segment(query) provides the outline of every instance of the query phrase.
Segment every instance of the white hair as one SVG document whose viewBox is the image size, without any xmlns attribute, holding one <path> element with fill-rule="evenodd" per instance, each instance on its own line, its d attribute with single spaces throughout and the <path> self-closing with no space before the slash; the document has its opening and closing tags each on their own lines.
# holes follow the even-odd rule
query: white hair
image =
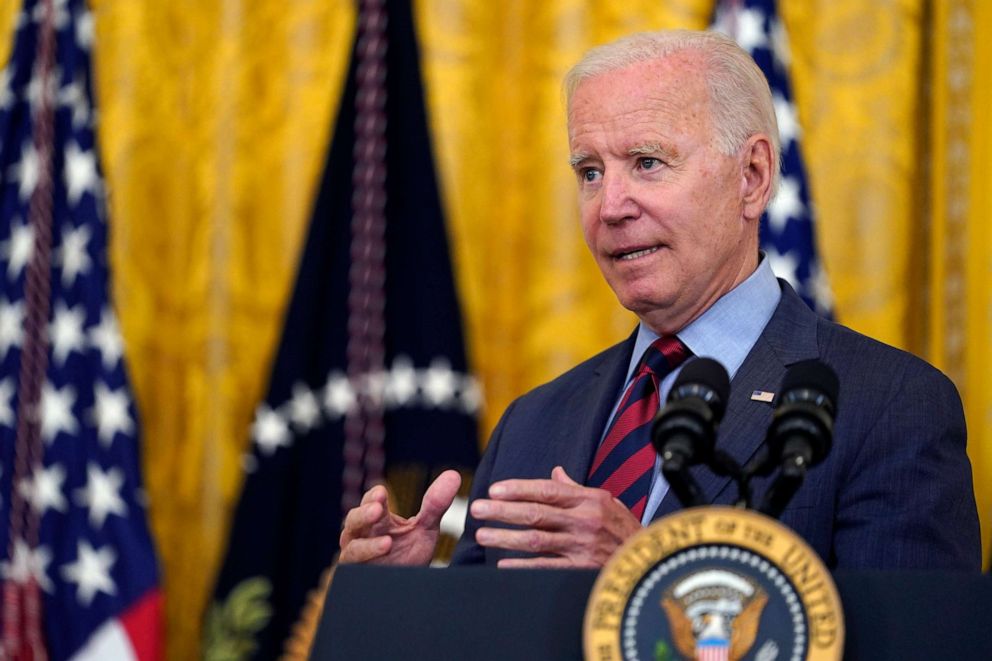
<svg viewBox="0 0 992 661">
<path fill-rule="evenodd" d="M 771 139 L 775 162 L 772 185 L 773 195 L 779 185 L 780 139 L 773 101 L 767 80 L 752 58 L 731 39 L 722 33 L 709 31 L 672 30 L 634 34 L 592 49 L 566 74 L 563 84 L 567 108 L 570 114 L 573 94 L 583 81 L 589 78 L 628 67 L 639 62 L 662 59 L 677 52 L 692 50 L 701 54 L 709 90 L 710 105 L 715 128 L 717 149 L 727 155 L 737 154 L 750 137 L 761 132 Z"/>
</svg>

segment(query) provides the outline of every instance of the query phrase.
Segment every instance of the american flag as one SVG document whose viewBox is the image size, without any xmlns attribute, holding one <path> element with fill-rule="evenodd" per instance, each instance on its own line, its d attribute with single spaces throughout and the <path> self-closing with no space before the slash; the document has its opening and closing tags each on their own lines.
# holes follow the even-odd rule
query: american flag
<svg viewBox="0 0 992 661">
<path fill-rule="evenodd" d="M 90 59 L 94 23 L 84 0 L 25 0 L 16 20 L 9 60 L 0 72 L 0 555 L 3 659 L 152 659 L 160 657 L 160 601 L 156 560 L 145 518 L 145 499 L 140 480 L 136 414 L 122 358 L 123 345 L 108 290 L 106 199 L 97 156 Z"/>
<path fill-rule="evenodd" d="M 776 0 L 721 0 L 717 7 L 714 28 L 732 37 L 752 56 L 767 78 L 771 89 L 782 145 L 781 181 L 778 192 L 766 211 L 761 227 L 761 244 L 777 276 L 788 281 L 809 305 L 819 313 L 831 316 L 833 304 L 830 288 L 816 249 L 814 217 L 800 145 L 801 131 L 789 81 L 790 55 L 788 37 L 778 12 Z"/>
</svg>

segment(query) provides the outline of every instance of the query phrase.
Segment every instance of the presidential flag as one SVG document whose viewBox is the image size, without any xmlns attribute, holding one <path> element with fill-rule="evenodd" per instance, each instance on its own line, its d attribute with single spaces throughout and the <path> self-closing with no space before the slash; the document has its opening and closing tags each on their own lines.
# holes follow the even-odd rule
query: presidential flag
<svg viewBox="0 0 992 661">
<path fill-rule="evenodd" d="M 767 78 L 771 89 L 781 141 L 781 178 L 778 191 L 765 212 L 761 228 L 761 247 L 766 253 L 777 276 L 788 281 L 812 309 L 826 316 L 832 315 L 833 302 L 827 278 L 817 254 L 813 210 L 800 146 L 801 130 L 792 94 L 789 73 L 790 52 L 787 33 L 778 13 L 776 0 L 721 0 L 718 4 L 713 27 L 733 38 L 752 56 Z"/>
<path fill-rule="evenodd" d="M 401 514 L 415 514 L 424 488 L 444 467 L 456 467 L 466 474 L 478 463 L 476 416 L 480 403 L 480 389 L 467 367 L 461 321 L 427 123 L 411 8 L 407 1 L 363 0 L 359 4 L 357 37 L 330 150 L 265 400 L 259 405 L 250 430 L 250 448 L 244 459 L 245 483 L 229 539 L 228 550 L 205 625 L 204 653 L 207 659 L 277 658 L 288 649 L 306 650 L 289 641 L 295 628 L 305 642 L 318 611 L 307 606 L 319 593 L 320 580 L 336 556 L 343 514 L 369 485 L 385 477 Z M 451 544 L 459 531 L 451 529 Z"/>
<path fill-rule="evenodd" d="M 2 581 L 2 641 L 4 659 L 155 659 L 160 657 L 160 599 L 155 555 L 145 518 L 146 504 L 139 471 L 138 422 L 122 356 L 123 346 L 109 294 L 105 192 L 98 161 L 90 63 L 94 23 L 84 0 L 25 0 L 16 22 L 11 54 L 0 74 L 0 456 L 0 577 Z"/>
</svg>

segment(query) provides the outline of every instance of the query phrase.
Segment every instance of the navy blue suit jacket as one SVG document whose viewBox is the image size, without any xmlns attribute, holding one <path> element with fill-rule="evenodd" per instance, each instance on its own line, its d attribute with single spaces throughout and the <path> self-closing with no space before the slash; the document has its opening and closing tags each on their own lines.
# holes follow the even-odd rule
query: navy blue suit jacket
<svg viewBox="0 0 992 661">
<path fill-rule="evenodd" d="M 821 359 L 836 371 L 840 384 L 833 447 L 825 462 L 813 468 L 781 518 L 817 551 L 830 568 L 908 569 L 912 568 L 980 570 L 981 561 L 980 535 L 969 460 L 965 451 L 966 428 L 960 400 L 954 385 L 941 373 L 918 358 L 823 319 L 812 312 L 786 283 L 782 283 L 783 295 L 774 315 L 733 379 L 726 413 L 716 445 L 743 464 L 756 452 L 772 419 L 773 405 L 749 399 L 754 390 L 778 392 L 788 366 L 807 359 Z M 491 483 L 508 478 L 547 478 L 558 464 L 575 480 L 584 481 L 608 417 L 623 384 L 634 344 L 634 335 L 511 403 L 494 432 L 475 476 L 471 499 L 485 496 Z M 477 545 L 474 538 L 479 522 L 469 515 L 452 563 L 494 563 L 500 558 L 521 555 Z M 735 484 L 703 467 L 692 468 L 708 502 L 731 505 L 737 497 Z M 674 494 L 669 492 L 659 507 L 656 518 L 681 508 Z M 755 493 L 760 499 L 768 482 L 755 481 Z"/>
</svg>

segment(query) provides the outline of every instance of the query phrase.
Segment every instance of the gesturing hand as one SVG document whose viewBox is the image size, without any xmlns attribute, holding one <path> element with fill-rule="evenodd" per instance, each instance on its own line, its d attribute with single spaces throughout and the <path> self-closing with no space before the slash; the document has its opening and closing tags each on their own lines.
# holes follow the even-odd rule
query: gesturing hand
<svg viewBox="0 0 992 661">
<path fill-rule="evenodd" d="M 483 546 L 535 553 L 540 557 L 501 559 L 497 565 L 501 567 L 602 567 L 617 547 L 641 528 L 640 523 L 626 507 L 606 490 L 578 485 L 560 466 L 553 469 L 550 480 L 507 480 L 495 483 L 489 488 L 489 499 L 478 499 L 471 504 L 471 513 L 476 519 L 523 526 L 523 530 L 483 527 L 476 531 L 476 541 Z"/>
<path fill-rule="evenodd" d="M 340 563 L 371 563 L 401 565 L 426 565 L 431 561 L 437 542 L 441 518 L 450 506 L 461 484 L 461 479 L 457 471 L 449 470 L 438 476 L 428 488 L 423 498 L 420 511 L 414 517 L 404 518 L 389 510 L 387 492 L 384 486 L 376 486 L 365 493 L 360 505 L 348 512 L 340 538 Z"/>
</svg>

